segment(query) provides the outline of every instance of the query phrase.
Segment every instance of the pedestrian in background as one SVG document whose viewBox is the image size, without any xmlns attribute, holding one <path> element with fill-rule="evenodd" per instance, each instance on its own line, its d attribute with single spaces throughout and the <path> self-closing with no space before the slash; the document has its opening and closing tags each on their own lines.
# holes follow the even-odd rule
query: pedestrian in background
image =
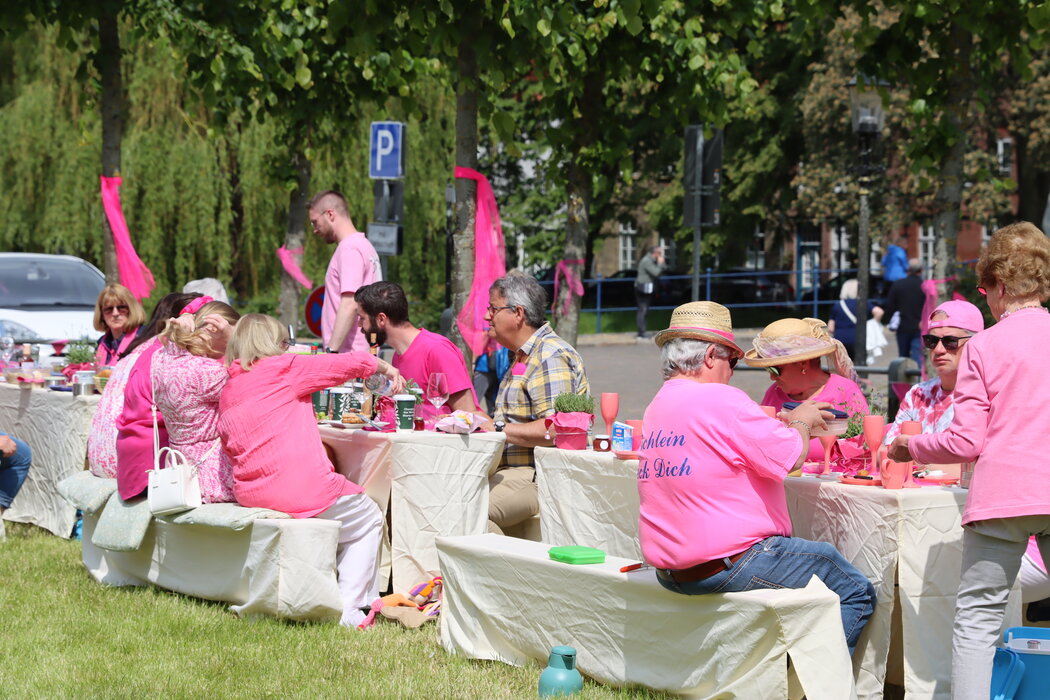
<svg viewBox="0 0 1050 700">
<path fill-rule="evenodd" d="M 864 364 L 867 360 L 866 356 L 858 359 L 855 355 L 855 344 L 858 301 L 858 280 L 849 278 L 843 285 L 840 292 L 840 301 L 831 308 L 828 330 L 834 338 L 839 341 L 845 346 L 847 353 L 854 364 Z M 873 302 L 868 301 L 868 317 L 881 320 L 884 311 Z"/>
<path fill-rule="evenodd" d="M 922 368 L 922 358 L 920 322 L 925 302 L 925 293 L 922 289 L 922 276 L 923 266 L 918 257 L 908 260 L 908 273 L 905 277 L 894 282 L 891 286 L 883 306 L 885 318 L 892 318 L 895 312 L 900 312 L 900 322 L 896 330 L 896 338 L 900 357 L 911 357 L 920 369 Z"/>
<path fill-rule="evenodd" d="M 648 247 L 638 266 L 635 283 L 635 292 L 637 308 L 636 316 L 637 338 L 642 339 L 647 337 L 646 318 L 656 286 L 656 282 L 666 268 L 666 264 L 662 248 L 657 245 Z"/>
<path fill-rule="evenodd" d="M 904 278 L 908 273 L 908 256 L 907 251 L 908 233 L 903 233 L 896 237 L 892 243 L 887 246 L 887 250 L 881 261 L 883 276 L 881 295 L 885 295 L 892 283 Z"/>
</svg>

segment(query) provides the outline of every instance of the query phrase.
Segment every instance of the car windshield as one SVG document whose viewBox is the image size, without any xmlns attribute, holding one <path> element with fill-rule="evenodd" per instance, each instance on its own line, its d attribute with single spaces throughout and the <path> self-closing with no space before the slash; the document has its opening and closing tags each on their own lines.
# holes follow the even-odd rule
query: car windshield
<svg viewBox="0 0 1050 700">
<path fill-rule="evenodd" d="M 78 307 L 93 307 L 104 285 L 104 280 L 91 268 L 77 261 L 47 258 L 16 258 L 0 259 L 0 307 L 7 308 Z"/>
</svg>

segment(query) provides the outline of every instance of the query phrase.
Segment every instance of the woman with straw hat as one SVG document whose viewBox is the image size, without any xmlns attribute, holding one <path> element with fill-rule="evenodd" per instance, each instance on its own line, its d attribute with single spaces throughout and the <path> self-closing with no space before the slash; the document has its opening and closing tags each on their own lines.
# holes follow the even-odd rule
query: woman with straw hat
<svg viewBox="0 0 1050 700">
<path fill-rule="evenodd" d="M 811 318 L 785 318 L 769 324 L 753 341 L 753 348 L 744 355 L 744 361 L 750 366 L 768 369 L 772 383 L 760 403 L 780 410 L 785 402 L 806 400 L 823 401 L 852 415 L 857 413 L 868 414 L 868 404 L 857 382 L 857 376 L 845 347 L 829 335 L 827 325 L 822 321 Z M 820 358 L 828 355 L 832 372 L 822 369 Z"/>
<path fill-rule="evenodd" d="M 777 420 L 766 415 L 744 391 L 729 385 L 736 362 L 743 353 L 735 342 L 729 309 L 714 302 L 704 301 L 682 305 L 673 312 L 669 328 L 656 334 L 665 382 L 645 412 L 638 469 L 639 509 L 639 539 L 644 560 L 655 568 L 662 587 L 686 595 L 747 590 L 754 588 L 802 588 L 816 575 L 839 596 L 843 629 L 850 653 L 874 608 L 875 592 L 869 581 L 830 544 L 793 537 L 783 482 L 789 471 L 802 465 L 812 428 L 826 428 L 822 405 L 807 401 Z"/>
</svg>

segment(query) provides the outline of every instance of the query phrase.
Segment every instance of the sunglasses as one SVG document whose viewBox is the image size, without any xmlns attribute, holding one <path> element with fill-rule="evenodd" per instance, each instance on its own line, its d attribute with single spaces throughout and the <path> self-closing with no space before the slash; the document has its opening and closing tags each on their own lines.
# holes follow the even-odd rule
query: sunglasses
<svg viewBox="0 0 1050 700">
<path fill-rule="evenodd" d="M 734 369 L 737 365 L 739 358 L 735 356 L 729 358 L 728 362 L 731 370 Z"/>
<path fill-rule="evenodd" d="M 779 377 L 781 374 L 780 368 L 775 366 L 771 366 L 766 368 L 767 372 L 773 377 Z"/>
<path fill-rule="evenodd" d="M 931 334 L 922 336 L 923 343 L 926 348 L 931 350 L 935 349 L 938 343 L 943 343 L 946 350 L 953 351 L 957 350 L 962 341 L 968 340 L 971 336 L 964 336 L 960 337 L 952 336 L 938 336 Z"/>
<path fill-rule="evenodd" d="M 129 307 L 126 305 L 117 305 L 113 306 L 106 306 L 101 308 L 103 315 L 108 315 L 114 313 L 127 314 L 129 311 Z"/>
</svg>

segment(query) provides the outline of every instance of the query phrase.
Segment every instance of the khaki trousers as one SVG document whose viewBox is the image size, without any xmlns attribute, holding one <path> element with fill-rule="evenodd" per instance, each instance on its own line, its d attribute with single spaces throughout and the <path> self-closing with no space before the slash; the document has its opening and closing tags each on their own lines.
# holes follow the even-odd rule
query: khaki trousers
<svg viewBox="0 0 1050 700">
<path fill-rule="evenodd" d="M 538 493 L 534 478 L 535 470 L 531 467 L 509 467 L 497 471 L 489 480 L 489 532 L 503 535 L 503 528 L 513 527 L 538 513 Z"/>
</svg>

